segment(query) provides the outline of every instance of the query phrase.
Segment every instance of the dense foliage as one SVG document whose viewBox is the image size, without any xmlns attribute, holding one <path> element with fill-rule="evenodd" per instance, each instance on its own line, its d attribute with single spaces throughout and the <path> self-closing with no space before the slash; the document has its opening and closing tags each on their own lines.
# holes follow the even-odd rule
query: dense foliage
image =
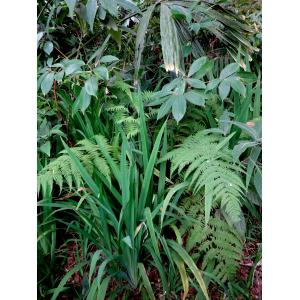
<svg viewBox="0 0 300 300">
<path fill-rule="evenodd" d="M 261 299 L 261 153 L 262 149 L 261 124 L 261 9 L 259 1 L 233 0 L 136 1 L 126 0 L 38 0 L 37 66 L 38 86 L 37 101 L 38 113 L 37 140 L 38 162 L 38 299 Z"/>
</svg>

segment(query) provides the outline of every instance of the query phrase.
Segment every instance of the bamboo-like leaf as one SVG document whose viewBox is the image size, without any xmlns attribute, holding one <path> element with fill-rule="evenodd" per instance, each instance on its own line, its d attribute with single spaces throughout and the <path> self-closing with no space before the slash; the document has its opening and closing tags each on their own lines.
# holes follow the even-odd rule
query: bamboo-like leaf
<svg viewBox="0 0 300 300">
<path fill-rule="evenodd" d="M 140 67 L 142 55 L 144 48 L 145 41 L 145 37 L 147 30 L 149 22 L 156 4 L 152 4 L 154 5 L 149 6 L 147 10 L 144 13 L 139 25 L 136 38 L 135 51 L 135 81 L 139 80 L 138 79 L 138 74 Z"/>
<path fill-rule="evenodd" d="M 166 71 L 171 71 L 177 74 L 179 73 L 184 73 L 182 65 L 182 60 L 183 56 L 182 49 L 176 27 L 174 19 L 173 19 L 171 11 L 168 5 L 162 2 L 160 13 L 160 25 L 161 43 L 164 62 L 165 67 Z"/>
</svg>

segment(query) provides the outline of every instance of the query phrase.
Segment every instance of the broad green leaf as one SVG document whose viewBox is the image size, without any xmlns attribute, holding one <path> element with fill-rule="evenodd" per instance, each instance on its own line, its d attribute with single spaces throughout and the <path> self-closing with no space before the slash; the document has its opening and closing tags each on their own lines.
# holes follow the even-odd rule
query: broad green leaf
<svg viewBox="0 0 300 300">
<path fill-rule="evenodd" d="M 120 60 L 116 57 L 112 55 L 107 55 L 102 57 L 101 56 L 100 62 L 103 63 L 109 63 Z"/>
<path fill-rule="evenodd" d="M 169 99 L 162 104 L 158 112 L 157 116 L 157 120 L 161 119 L 163 117 L 168 113 L 170 112 L 173 102 L 173 100 L 171 96 Z"/>
<path fill-rule="evenodd" d="M 178 123 L 183 117 L 186 111 L 186 101 L 184 96 L 182 95 L 173 95 L 175 96 L 171 96 L 172 102 L 172 113 L 174 117 L 177 122 Z"/>
<path fill-rule="evenodd" d="M 212 69 L 214 65 L 214 61 L 212 60 L 208 61 L 206 61 L 196 73 L 196 74 L 193 75 L 193 77 L 198 79 L 203 77 L 205 74 L 211 70 L 212 70 Z"/>
<path fill-rule="evenodd" d="M 90 27 L 91 32 L 93 32 L 93 28 L 95 17 L 97 10 L 98 6 L 97 4 L 97 0 L 88 0 L 86 6 L 86 11 L 87 21 Z"/>
<path fill-rule="evenodd" d="M 230 82 L 226 80 L 223 80 L 220 84 L 218 88 L 219 94 L 222 101 L 228 97 L 230 90 Z"/>
<path fill-rule="evenodd" d="M 100 0 L 100 5 L 104 6 L 102 7 L 105 8 L 112 16 L 116 16 L 118 15 L 118 11 L 117 2 L 116 0 Z"/>
<path fill-rule="evenodd" d="M 206 88 L 206 91 L 209 91 L 215 88 L 219 85 L 220 81 L 219 79 L 215 79 L 211 80 L 208 84 Z"/>
<path fill-rule="evenodd" d="M 209 300 L 209 298 L 206 286 L 200 271 L 191 257 L 186 251 L 184 248 L 174 241 L 172 240 L 168 240 L 168 243 L 172 249 L 177 253 L 190 269 L 194 275 L 206 299 Z"/>
<path fill-rule="evenodd" d="M 64 70 L 62 70 L 56 73 L 55 74 L 55 79 L 57 82 L 61 82 L 63 78 L 64 74 Z"/>
<path fill-rule="evenodd" d="M 45 54 L 46 52 L 49 56 L 53 50 L 53 43 L 51 41 L 47 41 L 44 46 L 43 49 L 45 52 Z"/>
<path fill-rule="evenodd" d="M 194 61 L 191 66 L 188 73 L 188 77 L 190 77 L 198 71 L 199 71 L 199 70 L 207 61 L 207 57 L 203 56 L 205 57 L 202 57 Z"/>
<path fill-rule="evenodd" d="M 50 67 L 52 66 L 53 61 L 53 57 L 51 57 L 47 59 L 47 66 Z"/>
<path fill-rule="evenodd" d="M 75 7 L 76 3 L 77 0 L 65 0 L 66 3 L 69 9 L 69 13 L 68 16 L 72 18 L 73 18 L 74 12 Z"/>
<path fill-rule="evenodd" d="M 107 68 L 103 66 L 98 66 L 100 67 L 97 67 L 93 70 L 95 74 L 96 74 L 102 79 L 106 81 L 109 79 L 109 75 L 108 70 Z"/>
<path fill-rule="evenodd" d="M 222 80 L 223 80 L 238 71 L 239 67 L 240 66 L 236 63 L 232 63 L 228 65 L 221 71 L 219 79 Z"/>
<path fill-rule="evenodd" d="M 244 85 L 238 78 L 234 77 L 231 79 L 230 80 L 230 84 L 233 89 L 234 90 L 238 93 L 244 97 L 246 96 L 246 87 Z"/>
<path fill-rule="evenodd" d="M 44 32 L 38 32 L 37 35 L 37 43 L 39 47 L 39 42 L 40 42 L 44 34 Z"/>
<path fill-rule="evenodd" d="M 50 141 L 46 141 L 44 144 L 39 147 L 39 150 L 44 153 L 49 157 L 50 157 L 50 153 L 51 145 Z"/>
<path fill-rule="evenodd" d="M 106 12 L 107 12 L 103 7 L 101 4 L 98 11 L 98 15 L 100 19 L 101 20 L 105 20 L 106 16 Z"/>
<path fill-rule="evenodd" d="M 41 88 L 43 95 L 46 95 L 51 89 L 53 84 L 54 78 L 54 73 L 52 72 L 50 73 L 48 73 L 44 78 L 41 83 Z"/>
<path fill-rule="evenodd" d="M 82 67 L 85 63 L 81 60 L 75 59 L 71 59 L 73 60 L 63 60 L 62 63 L 65 69 L 65 75 L 67 76 L 72 74 L 76 72 L 77 71 L 81 70 L 81 65 Z"/>
<path fill-rule="evenodd" d="M 206 89 L 206 86 L 204 82 L 200 80 L 192 78 L 188 78 L 187 80 L 186 78 L 186 82 L 191 86 L 194 88 L 201 89 Z"/>
<path fill-rule="evenodd" d="M 168 83 L 169 84 L 164 85 L 161 92 L 169 92 L 173 90 L 173 89 L 177 87 L 182 83 L 182 79 L 178 77 L 178 78 L 175 79 Z"/>
<path fill-rule="evenodd" d="M 97 78 L 93 77 L 90 77 L 87 81 L 86 79 L 85 85 L 84 87 L 87 93 L 92 96 L 97 96 L 98 86 L 98 82 Z"/>
<path fill-rule="evenodd" d="M 72 115 L 74 115 L 79 109 L 84 113 L 87 108 L 89 105 L 91 100 L 91 96 L 87 93 L 85 87 L 83 87 L 79 95 L 75 101 L 72 107 Z"/>
<path fill-rule="evenodd" d="M 202 97 L 204 96 L 198 93 L 193 91 L 190 91 L 184 94 L 184 95 L 187 100 L 192 103 L 199 106 L 204 106 L 205 104 L 205 97 Z"/>
</svg>

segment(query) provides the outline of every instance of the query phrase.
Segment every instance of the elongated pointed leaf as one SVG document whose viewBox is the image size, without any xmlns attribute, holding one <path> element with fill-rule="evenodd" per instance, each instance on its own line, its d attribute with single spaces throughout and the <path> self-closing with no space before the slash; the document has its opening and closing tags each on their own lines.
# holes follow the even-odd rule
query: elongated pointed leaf
<svg viewBox="0 0 300 300">
<path fill-rule="evenodd" d="M 175 254 L 173 255 L 174 261 L 179 271 L 181 277 L 182 285 L 184 292 L 183 297 L 182 295 L 182 300 L 185 300 L 188 294 L 189 290 L 189 282 L 185 267 L 183 260 L 182 260 Z"/>
<path fill-rule="evenodd" d="M 148 293 L 150 300 L 155 300 L 155 298 L 154 293 L 152 289 L 151 284 L 147 275 L 144 265 L 141 263 L 139 263 L 138 266 L 139 271 L 143 281 L 143 285 L 144 285 Z"/>
<path fill-rule="evenodd" d="M 173 17 L 168 5 L 163 3 L 162 2 L 160 13 L 160 25 L 161 43 L 163 56 L 164 64 L 166 71 L 171 71 L 177 74 L 180 72 L 183 73 L 183 56 L 182 49 L 177 31 Z"/>
<path fill-rule="evenodd" d="M 107 68 L 103 66 L 100 66 L 94 69 L 94 73 L 96 74 L 102 79 L 106 81 L 109 79 L 109 75 L 108 70 Z"/>
<path fill-rule="evenodd" d="M 166 121 L 161 128 L 158 134 L 153 147 L 145 172 L 145 176 L 143 182 L 141 190 L 141 193 L 139 201 L 139 211 L 141 215 L 144 211 L 145 204 L 148 196 L 149 187 L 150 185 L 150 181 L 153 175 L 153 169 L 158 157 L 158 152 L 161 140 L 164 130 L 166 126 Z"/>
<path fill-rule="evenodd" d="M 98 87 L 98 82 L 97 78 L 93 77 L 90 77 L 85 83 L 85 87 L 84 85 L 85 90 L 87 93 L 88 94 L 92 96 L 96 96 L 97 95 Z"/>
<path fill-rule="evenodd" d="M 221 71 L 219 79 L 222 80 L 223 80 L 238 71 L 239 67 L 240 66 L 236 63 L 232 63 L 228 65 Z"/>
<path fill-rule="evenodd" d="M 200 70 L 200 69 L 207 61 L 207 57 L 202 57 L 198 59 L 193 62 L 189 70 L 188 77 L 190 77 L 196 73 L 196 72 Z"/>
<path fill-rule="evenodd" d="M 96 14 L 98 8 L 97 1 L 98 0 L 88 0 L 86 6 L 86 11 L 87 21 L 90 27 L 91 32 L 93 32 L 93 27 Z"/>
<path fill-rule="evenodd" d="M 47 41 L 44 46 L 43 49 L 49 56 L 53 50 L 53 43 L 51 41 Z"/>
<path fill-rule="evenodd" d="M 178 95 L 176 96 L 172 96 L 172 113 L 174 117 L 177 122 L 178 123 L 183 117 L 186 111 L 186 101 L 184 96 L 182 95 Z"/>
<path fill-rule="evenodd" d="M 97 250 L 93 255 L 90 266 L 89 275 L 89 281 L 90 285 L 91 283 L 92 276 L 95 270 L 97 262 L 99 259 L 101 252 L 100 250 Z"/>
<path fill-rule="evenodd" d="M 199 106 L 204 106 L 205 104 L 205 97 L 202 95 L 198 93 L 193 91 L 190 91 L 184 94 L 184 95 L 186 99 L 187 100 L 192 103 Z"/>
<path fill-rule="evenodd" d="M 194 275 L 206 299 L 209 300 L 209 298 L 206 286 L 200 271 L 191 257 L 182 246 L 172 240 L 168 240 L 168 243 L 173 250 L 177 253 L 190 269 Z"/>
<path fill-rule="evenodd" d="M 215 88 L 219 85 L 220 81 L 219 79 L 215 79 L 211 80 L 208 84 L 206 88 L 207 91 L 209 91 Z"/>
<path fill-rule="evenodd" d="M 186 82 L 191 86 L 194 88 L 201 89 L 206 89 L 206 86 L 204 82 L 198 79 L 190 78 L 185 80 L 187 81 Z"/>
<path fill-rule="evenodd" d="M 223 80 L 220 84 L 218 88 L 219 94 L 222 101 L 223 101 L 228 97 L 230 90 L 230 82 L 226 80 Z"/>
<path fill-rule="evenodd" d="M 63 291 L 64 287 L 71 276 L 76 272 L 80 270 L 86 263 L 87 262 L 82 263 L 77 265 L 66 273 L 66 274 L 60 282 L 58 286 L 55 289 L 53 294 L 51 298 L 51 300 L 56 300 L 59 294 Z"/>
<path fill-rule="evenodd" d="M 114 62 L 119 60 L 118 58 L 112 55 L 107 55 L 102 57 L 101 56 L 100 62 L 105 63 L 109 63 Z"/>
<path fill-rule="evenodd" d="M 165 101 L 166 102 L 162 104 L 158 112 L 157 116 L 157 120 L 161 119 L 162 118 L 168 113 L 172 110 L 171 109 L 173 103 L 173 99 L 171 97 Z"/>
<path fill-rule="evenodd" d="M 54 76 L 56 75 L 52 72 L 50 73 L 48 73 L 44 78 L 41 83 L 41 89 L 43 94 L 45 95 L 51 90 L 54 80 Z"/>
<path fill-rule="evenodd" d="M 66 3 L 69 9 L 69 13 L 68 16 L 72 18 L 73 18 L 74 12 L 75 7 L 77 0 L 65 0 Z"/>
<path fill-rule="evenodd" d="M 78 158 L 72 150 L 73 149 L 70 149 L 66 143 L 62 140 L 62 142 L 68 154 L 71 158 L 79 170 L 81 175 L 86 183 L 91 189 L 93 193 L 94 193 L 96 197 L 99 197 L 100 191 L 97 185 L 84 167 Z"/>
<path fill-rule="evenodd" d="M 234 77 L 234 78 L 230 80 L 230 84 L 233 89 L 234 90 L 242 96 L 245 97 L 246 95 L 246 87 L 244 85 L 238 78 Z"/>
<path fill-rule="evenodd" d="M 138 79 L 138 75 L 140 67 L 142 55 L 144 49 L 145 37 L 149 22 L 156 4 L 149 6 L 145 12 L 144 11 L 143 16 L 140 21 L 138 29 L 136 38 L 135 51 L 135 73 L 134 77 L 136 82 Z"/>
</svg>

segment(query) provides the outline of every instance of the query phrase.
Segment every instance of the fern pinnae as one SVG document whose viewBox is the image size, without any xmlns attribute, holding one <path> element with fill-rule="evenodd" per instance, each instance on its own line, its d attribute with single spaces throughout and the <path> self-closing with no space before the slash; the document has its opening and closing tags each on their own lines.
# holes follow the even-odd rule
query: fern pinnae
<svg viewBox="0 0 300 300">
<path fill-rule="evenodd" d="M 243 170 L 241 165 L 237 162 L 233 162 L 231 150 L 228 147 L 228 143 L 233 134 L 225 138 L 219 134 L 211 133 L 205 131 L 201 131 L 187 138 L 186 138 L 182 144 L 166 155 L 164 159 L 169 159 L 171 162 L 171 173 L 178 172 L 178 174 L 184 171 L 184 180 L 189 182 L 189 186 L 192 188 L 194 195 L 205 190 L 206 204 L 206 211 L 209 215 L 211 210 L 211 205 L 216 202 L 221 204 L 225 209 L 232 221 L 235 222 L 239 220 L 241 213 L 241 204 L 240 199 L 243 195 L 245 191 L 245 187 L 240 175 Z M 208 222 L 208 214 L 205 221 Z"/>
<path fill-rule="evenodd" d="M 61 193 L 64 181 L 68 186 L 69 191 L 71 191 L 74 185 L 78 188 L 83 184 L 83 181 L 79 170 L 69 155 L 65 151 L 61 151 L 61 156 L 51 162 L 40 171 L 38 175 L 38 192 L 41 186 L 45 192 L 49 187 L 52 191 L 54 182 L 59 186 Z M 105 150 L 107 155 L 110 151 L 110 147 L 104 137 L 100 135 L 93 137 L 98 140 L 102 147 L 102 149 L 100 149 L 99 145 L 93 141 L 86 139 L 79 142 L 76 147 L 71 148 L 73 152 L 78 158 L 90 174 L 92 174 L 95 167 L 110 183 L 110 169 L 103 154 L 103 150 Z"/>
</svg>

